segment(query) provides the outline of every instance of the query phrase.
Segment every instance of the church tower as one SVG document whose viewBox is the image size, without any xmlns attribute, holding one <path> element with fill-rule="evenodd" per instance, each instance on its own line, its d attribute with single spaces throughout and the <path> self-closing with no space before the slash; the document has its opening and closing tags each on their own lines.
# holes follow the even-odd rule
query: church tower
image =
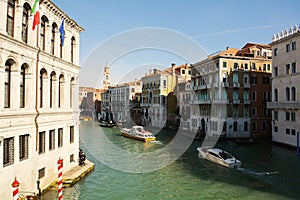
<svg viewBox="0 0 300 200">
<path fill-rule="evenodd" d="M 108 87 L 110 84 L 110 71 L 109 66 L 107 63 L 104 69 L 104 76 L 103 85 L 104 89 L 108 89 Z"/>
</svg>

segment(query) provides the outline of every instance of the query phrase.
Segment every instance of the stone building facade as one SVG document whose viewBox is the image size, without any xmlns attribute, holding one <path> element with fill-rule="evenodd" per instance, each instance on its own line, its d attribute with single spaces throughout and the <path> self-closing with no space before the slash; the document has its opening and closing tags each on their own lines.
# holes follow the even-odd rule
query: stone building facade
<svg viewBox="0 0 300 200">
<path fill-rule="evenodd" d="M 63 159 L 64 172 L 77 165 L 79 142 L 79 125 L 78 90 L 80 34 L 83 30 L 79 25 L 54 4 L 47 0 L 37 2 L 37 9 L 41 14 L 41 23 L 32 31 L 33 16 L 30 14 L 35 0 L 2 0 L 0 4 L 0 112 L 0 184 L 1 190 L 0 199 L 12 199 L 12 193 L 11 184 L 16 177 L 20 184 L 19 191 L 37 192 L 37 181 L 40 181 L 40 188 L 44 189 L 57 179 L 57 162 L 59 158 Z M 63 17 L 65 36 L 63 46 L 58 29 L 62 22 Z"/>
</svg>

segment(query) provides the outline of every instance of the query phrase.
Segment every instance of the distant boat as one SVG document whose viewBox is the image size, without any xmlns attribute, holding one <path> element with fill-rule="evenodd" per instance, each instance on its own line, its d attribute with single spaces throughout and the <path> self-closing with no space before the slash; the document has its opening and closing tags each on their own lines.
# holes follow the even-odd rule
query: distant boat
<svg viewBox="0 0 300 200">
<path fill-rule="evenodd" d="M 115 121 L 113 119 L 113 114 L 111 112 L 107 112 L 106 111 L 105 116 L 102 116 L 99 121 L 99 125 L 102 127 L 110 127 L 108 128 L 115 127 L 117 125 Z"/>
<path fill-rule="evenodd" d="M 133 127 L 129 129 L 130 128 L 122 128 L 121 131 L 122 135 L 129 138 L 138 140 L 146 142 L 147 141 L 152 141 L 156 140 L 156 138 L 151 132 L 147 131 L 146 132 L 142 126 L 133 126 Z"/>
<path fill-rule="evenodd" d="M 200 148 L 200 147 L 196 149 L 199 151 L 199 155 L 205 159 L 217 164 L 221 165 L 228 168 L 235 169 L 241 167 L 242 163 L 240 160 L 238 160 L 226 151 L 216 148 Z"/>
<path fill-rule="evenodd" d="M 250 144 L 254 143 L 254 142 L 253 138 L 235 138 L 237 139 L 233 139 L 233 142 L 237 144 Z"/>
</svg>

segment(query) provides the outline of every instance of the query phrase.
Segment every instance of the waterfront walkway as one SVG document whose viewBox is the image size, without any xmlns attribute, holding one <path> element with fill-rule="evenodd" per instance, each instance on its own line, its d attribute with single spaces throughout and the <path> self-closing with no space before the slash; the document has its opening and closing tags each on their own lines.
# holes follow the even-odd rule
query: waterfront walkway
<svg viewBox="0 0 300 200">
<path fill-rule="evenodd" d="M 81 166 L 77 166 L 73 168 L 68 171 L 63 173 L 63 187 L 70 187 L 76 183 L 81 179 L 84 177 L 94 169 L 94 164 L 91 162 L 87 160 L 85 161 L 85 165 Z"/>
</svg>

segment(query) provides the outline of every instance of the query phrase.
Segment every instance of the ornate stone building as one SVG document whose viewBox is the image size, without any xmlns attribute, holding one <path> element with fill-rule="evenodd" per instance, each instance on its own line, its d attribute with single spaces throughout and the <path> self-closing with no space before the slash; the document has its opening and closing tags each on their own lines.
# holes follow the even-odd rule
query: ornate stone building
<svg viewBox="0 0 300 200">
<path fill-rule="evenodd" d="M 59 158 L 63 159 L 64 172 L 77 165 L 77 160 L 79 144 L 79 125 L 78 90 L 80 33 L 84 30 L 79 25 L 49 0 L 38 1 L 36 8 L 40 13 L 40 23 L 32 31 L 33 17 L 31 11 L 35 0 L 2 0 L 0 4 L 0 114 L 0 184 L 1 190 L 0 199 L 12 199 L 12 189 L 10 184 L 16 177 L 20 184 L 20 191 L 37 192 L 37 181 L 40 180 L 39 188 L 44 189 L 57 179 L 57 162 Z M 61 39 L 59 29 L 64 18 L 64 40 Z"/>
</svg>

